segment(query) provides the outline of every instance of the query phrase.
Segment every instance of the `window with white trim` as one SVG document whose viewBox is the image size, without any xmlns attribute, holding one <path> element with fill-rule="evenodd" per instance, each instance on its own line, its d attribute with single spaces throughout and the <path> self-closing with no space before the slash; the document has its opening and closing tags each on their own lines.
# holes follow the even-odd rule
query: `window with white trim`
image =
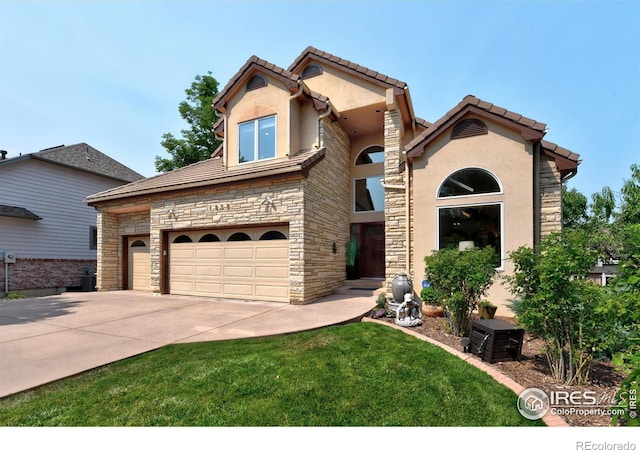
<svg viewBox="0 0 640 450">
<path fill-rule="evenodd" d="M 504 258 L 503 251 L 503 237 L 504 223 L 503 204 L 501 200 L 492 202 L 449 205 L 444 204 L 438 207 L 438 249 L 455 248 L 462 250 L 471 247 L 483 248 L 489 246 L 493 247 L 497 254 L 496 267 L 501 269 Z M 473 168 L 457 170 L 443 182 L 438 191 L 438 198 L 445 201 L 450 198 L 481 196 L 491 194 L 503 194 L 498 178 L 485 169 Z"/>
<path fill-rule="evenodd" d="M 266 159 L 275 158 L 276 154 L 276 115 L 264 117 L 239 124 L 239 163 L 249 162 Z"/>
</svg>

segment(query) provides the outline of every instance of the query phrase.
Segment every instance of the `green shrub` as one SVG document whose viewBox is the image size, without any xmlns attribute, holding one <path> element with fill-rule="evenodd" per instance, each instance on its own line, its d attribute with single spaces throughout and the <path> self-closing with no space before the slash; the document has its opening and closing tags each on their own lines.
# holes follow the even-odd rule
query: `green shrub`
<svg viewBox="0 0 640 450">
<path fill-rule="evenodd" d="M 491 247 L 486 247 L 482 249 L 472 248 L 462 251 L 455 249 L 442 249 L 434 252 L 429 256 L 425 257 L 425 277 L 431 284 L 436 296 L 441 299 L 441 303 L 446 311 L 452 333 L 458 336 L 464 336 L 468 331 L 469 318 L 472 311 L 476 308 L 479 301 L 493 282 L 496 264 L 496 251 Z"/>
<path fill-rule="evenodd" d="M 620 328 L 615 314 L 607 305 L 609 300 L 604 289 L 588 280 L 588 272 L 596 264 L 597 253 L 587 246 L 589 236 L 582 232 L 572 231 L 564 234 L 558 233 L 549 236 L 542 241 L 538 249 L 521 247 L 510 254 L 515 266 L 515 274 L 506 278 L 511 286 L 511 292 L 519 299 L 513 304 L 519 312 L 517 319 L 530 331 L 546 341 L 545 352 L 551 373 L 555 380 L 568 384 L 583 384 L 588 381 L 589 371 L 594 355 L 608 351 L 620 338 Z"/>
<path fill-rule="evenodd" d="M 434 289 L 432 288 L 422 288 L 420 295 L 422 302 L 426 304 L 436 305 L 440 305 L 440 300 L 437 295 Z"/>
</svg>

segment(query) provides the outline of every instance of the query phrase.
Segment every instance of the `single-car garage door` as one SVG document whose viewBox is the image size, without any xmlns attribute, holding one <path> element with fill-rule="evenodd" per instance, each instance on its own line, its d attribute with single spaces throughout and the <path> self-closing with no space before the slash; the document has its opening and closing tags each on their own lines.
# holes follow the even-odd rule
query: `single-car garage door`
<svg viewBox="0 0 640 450">
<path fill-rule="evenodd" d="M 289 302 L 289 249 L 288 230 L 286 226 L 265 228 L 254 228 L 235 230 L 215 230 L 180 232 L 172 232 L 169 236 L 169 288 L 171 293 L 184 295 L 211 296 L 248 300 L 263 300 Z"/>
<path fill-rule="evenodd" d="M 128 240 L 128 283 L 129 289 L 136 290 L 150 290 L 150 264 L 149 241 L 149 237 L 130 237 Z"/>
</svg>

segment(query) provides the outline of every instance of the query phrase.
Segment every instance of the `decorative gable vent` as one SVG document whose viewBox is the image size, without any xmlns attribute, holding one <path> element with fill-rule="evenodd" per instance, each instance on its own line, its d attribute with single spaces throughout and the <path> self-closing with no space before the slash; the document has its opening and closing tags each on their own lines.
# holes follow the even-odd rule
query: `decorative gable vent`
<svg viewBox="0 0 640 450">
<path fill-rule="evenodd" d="M 267 79 L 262 75 L 257 74 L 259 75 L 255 75 L 247 82 L 245 90 L 248 91 L 260 88 L 267 86 Z"/>
<path fill-rule="evenodd" d="M 302 79 L 306 79 L 320 75 L 323 73 L 322 67 L 316 64 L 310 64 L 303 70 L 300 76 Z"/>
<path fill-rule="evenodd" d="M 453 129 L 451 135 L 451 139 L 455 139 L 479 135 L 487 134 L 488 130 L 485 123 L 478 119 L 465 119 L 456 124 Z"/>
</svg>

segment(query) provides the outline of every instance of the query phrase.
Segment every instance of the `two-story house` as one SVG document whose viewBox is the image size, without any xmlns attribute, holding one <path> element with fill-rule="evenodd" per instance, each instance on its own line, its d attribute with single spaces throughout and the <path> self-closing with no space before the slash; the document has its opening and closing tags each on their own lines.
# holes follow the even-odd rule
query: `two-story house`
<svg viewBox="0 0 640 450">
<path fill-rule="evenodd" d="M 3 150 L 0 156 L 0 182 L 2 191 L 0 195 L 0 278 L 3 284 L 2 296 L 10 292 L 18 292 L 24 295 L 55 293 L 65 289 L 81 287 L 84 273 L 95 274 L 97 255 L 96 209 L 87 206 L 86 197 L 91 194 L 142 179 L 141 175 L 85 143 L 73 145 L 55 147 L 32 153 L 14 155 Z"/>
<path fill-rule="evenodd" d="M 410 273 L 418 290 L 423 276 L 425 256 L 444 246 L 494 246 L 501 256 L 495 267 L 500 271 L 513 271 L 506 254 L 521 245 L 533 245 L 545 234 L 561 228 L 561 183 L 577 171 L 578 155 L 543 140 L 547 126 L 469 95 L 433 124 L 416 116 L 406 83 L 309 46 L 286 70 L 254 56 L 246 62 L 213 101 L 220 119 L 213 129 L 224 143 L 208 160 L 88 197 L 88 203 L 98 209 L 98 289 L 146 289 L 153 292 L 304 303 L 329 294 L 345 282 L 346 248 L 350 239 L 358 240 L 360 277 L 379 280 L 389 288 L 397 272 Z M 505 300 L 509 294 L 497 283 L 490 295 L 496 303 Z"/>
</svg>

